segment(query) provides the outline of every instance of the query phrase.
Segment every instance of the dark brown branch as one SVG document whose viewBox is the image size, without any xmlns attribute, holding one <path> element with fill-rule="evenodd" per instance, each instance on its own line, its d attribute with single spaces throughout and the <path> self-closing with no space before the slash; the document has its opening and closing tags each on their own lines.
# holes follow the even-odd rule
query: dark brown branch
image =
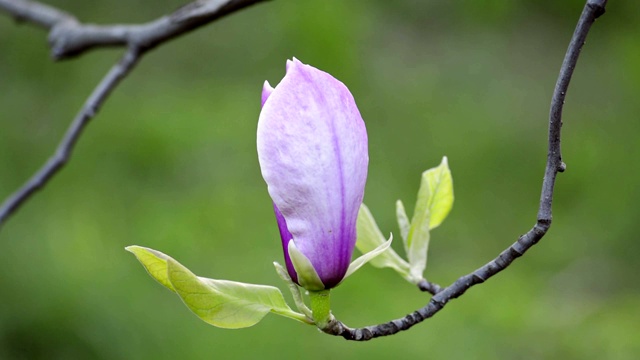
<svg viewBox="0 0 640 360">
<path fill-rule="evenodd" d="M 84 51 L 96 46 L 115 45 L 127 46 L 128 50 L 120 61 L 115 64 L 93 91 L 69 127 L 55 152 L 41 168 L 19 189 L 7 198 L 0 206 L 0 228 L 12 214 L 36 192 L 42 188 L 69 160 L 75 145 L 83 130 L 122 79 L 127 76 L 145 52 L 171 39 L 240 9 L 265 0 L 200 0 L 184 6 L 170 15 L 144 25 L 135 25 L 97 26 L 80 24 L 73 16 L 49 6 L 32 1 L 22 0 L 0 0 L 0 7 L 20 21 L 28 21 L 46 29 L 51 29 L 49 37 L 55 57 L 61 58 L 79 54 Z"/>
<path fill-rule="evenodd" d="M 51 47 L 52 55 L 55 59 L 64 59 L 79 55 L 88 50 L 98 47 L 108 47 L 121 46 L 146 50 L 238 10 L 266 0 L 199 0 L 183 6 L 171 14 L 144 24 L 120 25 L 106 25 L 82 24 L 73 16 L 49 6 L 27 0 L 0 0 L 0 7 L 20 21 L 27 21 L 50 30 L 48 39 Z"/>
<path fill-rule="evenodd" d="M 474 285 L 482 283 L 507 267 L 516 259 L 521 256 L 544 236 L 550 227 L 552 219 L 552 200 L 556 175 L 566 169 L 561 156 L 561 118 L 564 101 L 571 77 L 575 68 L 579 54 L 591 26 L 597 17 L 605 13 L 606 0 L 588 0 L 581 15 L 564 59 L 552 98 L 549 122 L 549 140 L 547 161 L 536 225 L 496 258 L 470 274 L 463 276 L 449 286 L 434 295 L 426 306 L 402 318 L 382 324 L 360 328 L 350 328 L 337 320 L 332 320 L 327 327 L 321 330 L 329 334 L 343 337 L 348 340 L 365 341 L 378 337 L 392 335 L 407 329 L 431 317 L 441 310 L 448 302 L 462 295 Z"/>
</svg>

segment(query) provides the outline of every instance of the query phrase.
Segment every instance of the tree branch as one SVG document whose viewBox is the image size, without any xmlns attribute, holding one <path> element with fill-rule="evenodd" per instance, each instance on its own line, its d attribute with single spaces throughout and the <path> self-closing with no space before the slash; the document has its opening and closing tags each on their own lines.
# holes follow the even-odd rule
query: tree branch
<svg viewBox="0 0 640 360">
<path fill-rule="evenodd" d="M 233 12 L 265 0 L 199 0 L 184 6 L 169 15 L 147 24 L 139 25 L 121 25 L 107 26 L 85 25 L 78 22 L 73 16 L 52 7 L 34 1 L 20 0 L 0 0 L 0 7 L 20 21 L 27 21 L 51 31 L 49 37 L 54 58 L 60 59 L 80 54 L 89 49 L 99 46 L 127 46 L 128 49 L 120 61 L 115 64 L 93 91 L 67 130 L 55 152 L 41 168 L 19 189 L 8 197 L 0 206 L 0 228 L 12 214 L 36 192 L 46 185 L 51 178 L 69 161 L 76 143 L 84 129 L 122 79 L 126 77 L 146 52 L 163 43 L 198 27 L 213 21 Z"/>
<path fill-rule="evenodd" d="M 139 60 L 139 53 L 134 49 L 129 49 L 120 61 L 113 66 L 94 90 L 67 130 L 56 151 L 33 177 L 6 200 L 0 207 L 0 226 L 25 201 L 34 193 L 41 188 L 68 162 L 77 141 L 85 127 L 95 115 L 110 93 L 118 84 L 133 68 Z"/>
<path fill-rule="evenodd" d="M 66 22 L 77 22 L 74 16 L 53 7 L 33 1 L 23 0 L 0 0 L 0 8 L 3 9 L 14 17 L 16 21 L 20 22 L 27 21 L 32 23 L 45 29 L 50 29 L 58 24 Z"/>
<path fill-rule="evenodd" d="M 407 329 L 433 316 L 438 312 L 450 301 L 462 295 L 474 285 L 482 283 L 507 267 L 516 259 L 521 256 L 544 236 L 550 227 L 552 219 L 552 201 L 555 181 L 557 173 L 565 171 L 566 165 L 562 162 L 561 151 L 561 140 L 562 112 L 564 101 L 571 77 L 575 68 L 579 54 L 591 26 L 596 19 L 605 12 L 606 0 L 588 0 L 581 15 L 561 67 L 560 73 L 553 94 L 549 119 L 548 155 L 536 225 L 493 260 L 470 274 L 463 276 L 449 286 L 436 293 L 427 305 L 402 318 L 382 324 L 358 328 L 350 328 L 334 318 L 323 331 L 331 335 L 342 336 L 347 340 L 364 341 L 378 337 L 392 335 Z"/>
<path fill-rule="evenodd" d="M 115 47 L 119 46 L 134 47 L 145 51 L 171 39 L 234 12 L 249 6 L 267 0 L 197 0 L 178 9 L 171 14 L 144 24 L 120 25 L 109 25 L 82 24 L 73 16 L 49 6 L 34 1 L 24 0 L 0 0 L 0 8 L 12 15 L 19 21 L 28 21 L 51 31 L 48 38 L 53 58 L 57 60 L 65 59 L 80 55 L 86 51 L 99 47 Z"/>
</svg>

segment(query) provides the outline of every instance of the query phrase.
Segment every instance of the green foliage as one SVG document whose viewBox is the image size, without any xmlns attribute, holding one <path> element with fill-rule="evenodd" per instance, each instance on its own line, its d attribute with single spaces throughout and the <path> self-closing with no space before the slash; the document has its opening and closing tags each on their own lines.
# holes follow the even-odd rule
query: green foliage
<svg viewBox="0 0 640 360">
<path fill-rule="evenodd" d="M 357 239 L 356 246 L 363 254 L 368 253 L 385 243 L 385 239 L 374 219 L 370 211 L 366 205 L 362 204 L 360 208 L 357 223 Z M 371 266 L 381 268 L 388 267 L 393 269 L 409 281 L 409 264 L 396 253 L 393 248 L 389 248 L 381 254 L 370 261 Z"/>
<path fill-rule="evenodd" d="M 351 262 L 346 273 L 345 278 L 351 275 L 368 262 L 373 261 L 377 258 L 386 253 L 387 250 L 389 249 L 393 239 L 391 235 L 390 239 L 384 242 L 372 250 L 368 252 L 363 253 L 363 255 Z"/>
<path fill-rule="evenodd" d="M 406 247 L 408 250 L 407 256 L 410 264 L 410 276 L 415 281 L 422 279 L 423 273 L 426 267 L 430 236 L 430 230 L 440 225 L 444 220 L 452 208 L 453 202 L 453 184 L 446 156 L 438 167 L 425 171 L 422 175 L 420 186 L 418 193 L 414 212 L 405 241 Z M 407 216 L 401 213 L 398 222 L 403 223 Z"/>
<path fill-rule="evenodd" d="M 396 215 L 406 253 L 409 261 L 408 263 L 400 257 L 391 247 L 371 262 L 374 267 L 389 267 L 395 270 L 408 281 L 415 284 L 423 279 L 423 274 L 427 261 L 430 230 L 440 225 L 448 215 L 453 205 L 453 185 L 451 173 L 445 156 L 439 166 L 423 172 L 416 202 L 413 218 L 409 221 L 403 205 L 399 199 L 396 203 Z M 362 253 L 384 242 L 384 238 L 368 208 L 363 203 L 359 213 L 357 226 L 358 236 L 356 246 Z"/>
<path fill-rule="evenodd" d="M 284 299 L 280 290 L 274 287 L 198 277 L 182 265 L 170 257 L 158 251 L 137 246 L 130 246 L 126 249 L 134 254 L 152 277 L 161 284 L 178 295 L 187 307 L 202 320 L 217 327 L 232 329 L 248 327 L 252 326 L 259 322 L 266 314 L 270 312 L 301 321 L 306 322 L 304 315 L 295 312 L 289 308 Z"/>
<path fill-rule="evenodd" d="M 288 253 L 297 275 L 299 284 L 305 289 L 313 291 L 319 291 L 324 289 L 324 285 L 310 260 L 300 251 L 297 248 L 293 240 L 288 242 Z"/>
<path fill-rule="evenodd" d="M 172 258 L 158 251 L 151 249 L 138 246 L 129 246 L 125 248 L 129 252 L 133 253 L 147 271 L 149 275 L 162 285 L 173 292 L 176 291 L 171 282 L 168 275 L 168 261 Z"/>
<path fill-rule="evenodd" d="M 409 249 L 407 245 L 407 240 L 411 224 L 410 220 L 409 220 L 407 215 L 403 204 L 401 200 L 396 200 L 396 214 L 398 225 L 403 243 L 405 253 L 409 253 Z"/>
<path fill-rule="evenodd" d="M 428 170 L 423 173 L 420 188 L 416 205 L 416 213 L 419 209 L 418 203 L 427 203 L 427 209 L 420 209 L 420 211 L 426 211 L 429 215 L 429 230 L 433 230 L 443 222 L 450 212 L 452 208 L 454 199 L 452 178 L 446 157 L 444 157 L 441 163 L 438 167 Z M 414 218 L 417 216 L 414 213 Z"/>
</svg>

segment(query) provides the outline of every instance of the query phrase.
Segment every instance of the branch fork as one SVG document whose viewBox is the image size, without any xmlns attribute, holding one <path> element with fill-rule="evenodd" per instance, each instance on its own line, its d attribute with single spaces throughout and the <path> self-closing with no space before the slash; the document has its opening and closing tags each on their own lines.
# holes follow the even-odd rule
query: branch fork
<svg viewBox="0 0 640 360">
<path fill-rule="evenodd" d="M 0 0 L 0 10 L 4 10 L 20 22 L 27 22 L 50 31 L 48 38 L 53 58 L 57 60 L 65 59 L 80 55 L 89 50 L 100 47 L 122 46 L 127 48 L 125 54 L 108 72 L 92 92 L 68 128 L 54 153 L 38 171 L 21 187 L 7 198 L 0 206 L 0 227 L 36 192 L 46 185 L 67 163 L 82 132 L 120 82 L 128 75 L 146 52 L 172 39 L 241 9 L 266 0 L 199 0 L 179 8 L 172 14 L 142 25 L 107 25 L 103 26 L 81 23 L 73 16 L 61 10 L 35 1 L 25 0 Z"/>
</svg>

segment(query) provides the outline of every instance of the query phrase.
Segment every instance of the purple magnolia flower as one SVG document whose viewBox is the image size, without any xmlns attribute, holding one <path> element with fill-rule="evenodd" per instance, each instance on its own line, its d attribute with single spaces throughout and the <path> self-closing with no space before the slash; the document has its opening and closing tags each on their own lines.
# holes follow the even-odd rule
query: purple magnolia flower
<svg viewBox="0 0 640 360">
<path fill-rule="evenodd" d="M 293 280 L 300 285 L 310 290 L 320 290 L 335 287 L 344 278 L 349 266 L 356 240 L 356 222 L 359 208 L 363 199 L 368 163 L 368 149 L 366 128 L 351 94 L 345 85 L 327 73 L 294 59 L 287 62 L 286 76 L 274 89 L 266 81 L 262 95 L 262 107 L 257 128 L 257 148 L 262 174 L 274 204 L 274 209 L 282 241 L 287 270 Z"/>
</svg>

